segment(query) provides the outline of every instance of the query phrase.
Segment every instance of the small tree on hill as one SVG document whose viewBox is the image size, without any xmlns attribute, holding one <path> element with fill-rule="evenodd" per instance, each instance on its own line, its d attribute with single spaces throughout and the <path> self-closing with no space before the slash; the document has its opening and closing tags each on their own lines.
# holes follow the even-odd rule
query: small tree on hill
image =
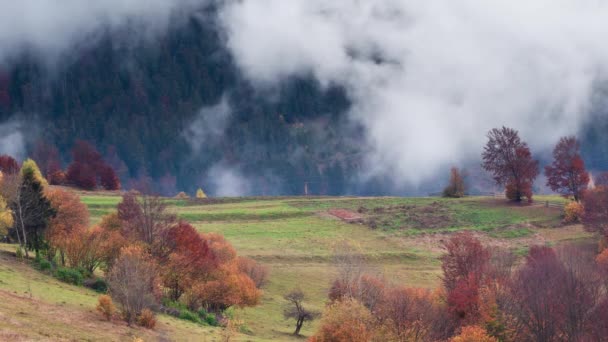
<svg viewBox="0 0 608 342">
<path fill-rule="evenodd" d="M 290 292 L 283 297 L 288 303 L 284 311 L 284 317 L 287 319 L 296 319 L 296 328 L 293 334 L 298 336 L 305 321 L 311 321 L 318 317 L 321 314 L 318 312 L 309 310 L 304 307 L 303 303 L 305 296 L 301 289 L 295 289 Z"/>
<path fill-rule="evenodd" d="M 49 226 L 46 232 L 46 236 L 49 246 L 49 258 L 54 257 L 56 249 L 60 253 L 62 264 L 65 265 L 65 257 L 66 247 L 68 243 L 79 231 L 87 228 L 89 223 L 89 213 L 86 205 L 81 202 L 79 196 L 73 193 L 58 189 L 47 191 L 47 196 L 56 213 L 55 217 L 51 218 L 49 222 Z"/>
<path fill-rule="evenodd" d="M 452 167 L 450 173 L 450 178 L 448 186 L 443 190 L 443 197 L 459 198 L 464 197 L 465 193 L 465 184 L 463 176 L 460 171 L 456 167 Z"/>
<path fill-rule="evenodd" d="M 492 173 L 494 179 L 497 184 L 506 187 L 507 198 L 519 202 L 525 197 L 530 201 L 532 200 L 532 187 L 534 180 L 539 173 L 537 161 L 532 159 L 530 151 L 527 144 L 521 140 L 517 131 L 503 126 L 501 129 L 492 129 L 488 134 L 488 141 L 482 154 L 483 162 L 482 167 L 487 171 Z"/>
<path fill-rule="evenodd" d="M 547 178 L 547 185 L 553 190 L 567 197 L 572 196 L 577 203 L 581 198 L 583 193 L 587 188 L 590 178 L 588 173 L 585 168 L 585 164 L 580 154 L 580 145 L 578 141 L 574 136 L 569 137 L 562 137 L 553 150 L 553 161 L 551 165 L 545 167 L 545 174 Z"/>
<path fill-rule="evenodd" d="M 196 193 L 196 198 L 199 199 L 203 199 L 207 198 L 207 197 L 204 191 L 200 188 L 199 188 Z"/>
<path fill-rule="evenodd" d="M 108 274 L 107 278 L 109 287 L 109 291 L 112 297 L 119 304 L 124 319 L 129 325 L 134 322 L 144 309 L 153 307 L 156 303 L 157 281 L 157 268 L 154 262 L 141 247 L 135 246 L 129 246 L 122 249 L 120 255 Z"/>
</svg>

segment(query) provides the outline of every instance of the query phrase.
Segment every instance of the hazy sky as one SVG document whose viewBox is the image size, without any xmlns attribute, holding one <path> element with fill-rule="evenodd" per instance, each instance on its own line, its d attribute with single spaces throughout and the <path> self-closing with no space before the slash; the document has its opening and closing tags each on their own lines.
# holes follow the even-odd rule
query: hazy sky
<svg viewBox="0 0 608 342">
<path fill-rule="evenodd" d="M 366 126 L 369 138 L 366 142 L 373 152 L 368 157 L 367 175 L 390 175 L 400 184 L 418 183 L 436 172 L 445 172 L 445 167 L 478 156 L 489 128 L 505 125 L 517 128 L 536 150 L 546 149 L 563 134 L 574 134 L 586 119 L 595 82 L 602 81 L 608 66 L 608 2 L 599 0 L 554 0 L 510 1 L 458 0 L 242 0 L 221 2 L 218 20 L 226 37 L 226 44 L 245 76 L 261 89 L 270 89 L 283 79 L 293 75 L 311 75 L 325 85 L 336 84 L 344 86 L 354 103 L 349 118 Z M 170 18 L 177 18 L 205 0 L 62 0 L 24 0 L 5 3 L 0 14 L 0 63 L 24 48 L 31 48 L 53 59 L 106 28 L 118 27 L 128 22 L 136 28 L 137 39 L 152 36 L 166 29 Z M 194 140 L 207 138 L 192 134 Z"/>
</svg>

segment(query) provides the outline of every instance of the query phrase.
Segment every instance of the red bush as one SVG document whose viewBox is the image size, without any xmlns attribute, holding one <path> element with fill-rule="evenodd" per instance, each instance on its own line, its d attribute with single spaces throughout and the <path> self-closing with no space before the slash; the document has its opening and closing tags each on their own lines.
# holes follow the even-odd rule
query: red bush
<svg viewBox="0 0 608 342">
<path fill-rule="evenodd" d="M 103 188 L 107 190 L 120 190 L 120 182 L 116 174 L 110 166 L 104 165 L 100 167 L 98 172 L 99 174 L 100 183 Z"/>
<path fill-rule="evenodd" d="M 12 157 L 8 155 L 0 155 L 0 170 L 2 173 L 9 174 L 15 174 L 19 172 L 20 168 L 19 163 Z"/>
<path fill-rule="evenodd" d="M 77 187 L 87 190 L 91 190 L 95 189 L 97 185 L 96 172 L 95 168 L 91 165 L 79 162 L 73 162 L 68 168 L 66 178 L 67 183 L 71 184 Z"/>
</svg>

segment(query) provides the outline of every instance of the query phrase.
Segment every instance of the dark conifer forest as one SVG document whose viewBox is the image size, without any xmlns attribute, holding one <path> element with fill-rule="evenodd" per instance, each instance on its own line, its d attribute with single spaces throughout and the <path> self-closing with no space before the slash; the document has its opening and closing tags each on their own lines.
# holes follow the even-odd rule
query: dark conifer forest
<svg viewBox="0 0 608 342">
<path fill-rule="evenodd" d="M 239 192 L 252 195 L 303 194 L 305 186 L 310 194 L 338 195 L 348 193 L 370 194 L 391 192 L 391 181 L 375 179 L 362 184 L 357 179 L 365 152 L 362 144 L 352 143 L 363 140 L 365 131 L 347 118 L 350 102 L 346 91 L 339 85 L 322 86 L 310 75 L 285 79 L 278 88 L 266 89 L 256 87 L 242 76 L 225 44 L 225 37 L 211 15 L 195 17 L 196 11 L 187 21 L 176 21 L 167 32 L 150 39 L 131 39 L 129 27 L 103 33 L 67 52 L 52 63 L 38 53 L 26 49 L 0 67 L 0 122 L 18 122 L 26 136 L 26 155 L 32 155 L 37 144 L 55 145 L 60 152 L 64 168 L 70 161 L 70 150 L 78 138 L 92 143 L 117 171 L 122 183 L 127 187 L 131 180 L 149 176 L 157 186 L 157 191 L 168 195 L 184 190 L 192 193 L 199 187 L 205 187 L 213 194 L 217 185 L 212 179 L 217 171 L 234 170 L 247 179 L 248 188 Z M 593 107 L 598 119 L 580 134 L 584 154 L 590 169 L 603 169 L 607 150 L 606 131 L 608 127 L 604 97 L 599 93 Z M 229 103 L 230 114 L 217 113 L 223 103 Z M 408 128 L 403 126 L 403 134 L 408 135 Z"/>
</svg>

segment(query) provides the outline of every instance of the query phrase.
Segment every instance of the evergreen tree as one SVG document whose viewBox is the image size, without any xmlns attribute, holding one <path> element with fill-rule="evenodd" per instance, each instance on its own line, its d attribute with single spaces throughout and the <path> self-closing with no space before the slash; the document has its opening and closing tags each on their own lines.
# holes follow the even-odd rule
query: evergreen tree
<svg viewBox="0 0 608 342">
<path fill-rule="evenodd" d="M 35 250 L 37 255 L 45 246 L 44 233 L 48 225 L 49 219 L 55 215 L 55 211 L 52 207 L 50 201 L 44 196 L 44 188 L 47 182 L 42 176 L 36 164 L 33 160 L 29 159 L 24 162 L 20 172 L 20 182 L 13 203 L 11 203 L 11 209 L 13 213 L 14 223 L 14 230 L 21 244 L 26 250 L 26 256 L 28 256 L 27 250 Z"/>
</svg>

